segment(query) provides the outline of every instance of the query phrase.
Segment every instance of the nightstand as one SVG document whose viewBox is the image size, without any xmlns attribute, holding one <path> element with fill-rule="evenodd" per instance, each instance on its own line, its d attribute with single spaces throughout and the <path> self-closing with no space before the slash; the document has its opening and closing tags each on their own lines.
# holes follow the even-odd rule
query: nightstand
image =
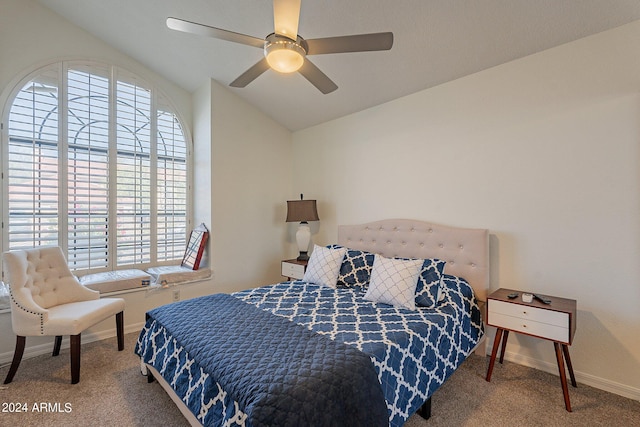
<svg viewBox="0 0 640 427">
<path fill-rule="evenodd" d="M 289 281 L 295 279 L 300 281 L 303 277 L 308 263 L 307 259 L 302 261 L 295 259 L 281 261 L 281 275 L 287 277 Z"/>
<path fill-rule="evenodd" d="M 487 324 L 497 328 L 486 378 L 486 381 L 490 381 L 498 349 L 502 340 L 499 362 L 502 363 L 509 333 L 511 331 L 553 341 L 554 345 L 566 410 L 571 412 L 571 408 L 565 370 L 565 361 L 569 372 L 572 386 L 577 387 L 569 353 L 568 346 L 572 343 L 576 327 L 576 315 L 577 305 L 576 300 L 544 295 L 552 302 L 549 304 L 545 304 L 535 299 L 530 303 L 522 302 L 522 291 L 501 288 L 491 294 L 487 298 Z M 506 298 L 511 292 L 516 292 L 520 295 L 513 299 Z"/>
</svg>

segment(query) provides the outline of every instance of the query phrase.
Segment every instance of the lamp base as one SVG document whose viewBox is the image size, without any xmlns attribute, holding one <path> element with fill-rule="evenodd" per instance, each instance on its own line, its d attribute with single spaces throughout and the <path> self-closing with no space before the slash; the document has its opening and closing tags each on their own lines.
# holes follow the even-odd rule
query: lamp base
<svg viewBox="0 0 640 427">
<path fill-rule="evenodd" d="M 308 250 L 310 245 L 310 241 L 311 235 L 310 228 L 307 222 L 305 220 L 299 224 L 298 229 L 296 233 L 296 239 L 298 247 L 299 252 L 298 261 L 307 261 L 309 258 L 308 254 Z"/>
</svg>

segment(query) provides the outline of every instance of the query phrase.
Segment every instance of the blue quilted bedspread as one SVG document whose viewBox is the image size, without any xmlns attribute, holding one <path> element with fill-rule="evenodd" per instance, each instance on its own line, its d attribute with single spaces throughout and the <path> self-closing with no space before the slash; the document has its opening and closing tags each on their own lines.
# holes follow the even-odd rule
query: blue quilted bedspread
<svg viewBox="0 0 640 427">
<path fill-rule="evenodd" d="M 394 427 L 401 426 L 463 362 L 484 333 L 479 309 L 470 286 L 462 279 L 446 275 L 443 279 L 443 299 L 435 309 L 408 310 L 363 300 L 364 289 L 358 287 L 335 289 L 304 282 L 288 282 L 239 292 L 224 298 L 223 304 L 213 305 L 209 296 L 170 305 L 153 310 L 136 346 L 136 351 L 146 363 L 154 365 L 201 422 L 206 425 L 254 426 L 251 403 L 256 383 L 266 381 L 257 379 L 261 369 L 238 369 L 227 362 L 213 362 L 225 377 L 239 381 L 231 386 L 219 380 L 220 373 L 205 367 L 202 355 L 212 351 L 201 344 L 205 339 L 187 331 L 205 330 L 204 335 L 221 333 L 227 338 L 214 338 L 212 346 L 236 347 L 238 360 L 248 357 L 254 362 L 262 357 L 252 354 L 254 345 L 241 339 L 250 321 L 242 321 L 248 309 L 281 320 L 296 328 L 295 335 L 307 330 L 309 337 L 323 337 L 334 343 L 344 343 L 371 361 L 386 404 L 386 415 L 374 414 L 375 421 Z M 233 302 L 241 324 L 232 325 L 218 307 Z M 331 415 L 329 424 L 301 421 L 296 425 L 358 425 L 353 422 L 342 422 Z M 274 371 L 283 360 L 278 357 L 267 360 L 268 371 Z M 371 393 L 370 385 L 357 384 L 355 395 Z M 267 408 L 267 425 L 289 425 L 278 421 Z M 366 412 L 380 406 L 367 402 L 362 405 Z M 251 390 L 246 397 L 238 397 L 245 386 Z M 354 390 L 342 392 L 344 397 L 353 394 Z M 290 352 L 289 344 L 282 343 L 286 352 Z M 377 425 L 366 420 L 360 425 Z M 243 347 L 236 346 L 236 341 L 244 341 Z M 288 379 L 295 383 L 296 372 Z M 314 356 L 301 351 L 307 358 Z M 204 301 L 204 310 L 198 301 Z"/>
<path fill-rule="evenodd" d="M 368 356 L 352 347 L 318 334 L 278 316 L 273 315 L 229 295 L 216 294 L 165 306 L 148 312 L 147 325 L 160 324 L 174 337 L 178 337 L 185 352 L 223 388 L 246 416 L 246 425 L 259 426 L 387 426 L 386 404 L 379 385 L 376 372 Z M 140 352 L 145 359 L 151 359 L 156 353 L 153 345 Z M 154 367 L 162 369 L 165 361 L 155 359 Z"/>
</svg>

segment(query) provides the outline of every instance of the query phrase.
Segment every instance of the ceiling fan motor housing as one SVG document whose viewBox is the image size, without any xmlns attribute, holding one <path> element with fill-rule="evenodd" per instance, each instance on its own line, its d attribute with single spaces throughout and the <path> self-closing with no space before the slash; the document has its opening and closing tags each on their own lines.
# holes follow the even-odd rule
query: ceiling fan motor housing
<svg viewBox="0 0 640 427">
<path fill-rule="evenodd" d="M 306 41 L 302 37 L 298 36 L 296 40 L 273 33 L 266 37 L 264 45 L 264 55 L 270 67 L 276 71 L 283 73 L 291 73 L 297 71 L 303 65 L 308 49 Z"/>
</svg>

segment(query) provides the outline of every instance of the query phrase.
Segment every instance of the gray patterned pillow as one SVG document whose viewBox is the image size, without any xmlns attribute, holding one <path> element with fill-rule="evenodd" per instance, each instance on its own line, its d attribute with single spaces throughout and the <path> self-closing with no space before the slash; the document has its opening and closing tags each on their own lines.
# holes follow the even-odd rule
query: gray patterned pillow
<svg viewBox="0 0 640 427">
<path fill-rule="evenodd" d="M 371 276 L 370 284 L 364 298 L 371 301 L 389 304 L 395 306 L 415 310 L 415 292 L 419 274 L 423 265 L 424 261 L 420 259 L 411 260 L 394 258 L 386 258 L 380 255 L 376 254 Z"/>
<path fill-rule="evenodd" d="M 311 255 L 304 275 L 302 280 L 308 282 L 331 287 L 336 289 L 337 279 L 342 261 L 346 252 L 346 248 L 335 248 L 335 249 L 314 245 L 314 249 Z"/>
</svg>

